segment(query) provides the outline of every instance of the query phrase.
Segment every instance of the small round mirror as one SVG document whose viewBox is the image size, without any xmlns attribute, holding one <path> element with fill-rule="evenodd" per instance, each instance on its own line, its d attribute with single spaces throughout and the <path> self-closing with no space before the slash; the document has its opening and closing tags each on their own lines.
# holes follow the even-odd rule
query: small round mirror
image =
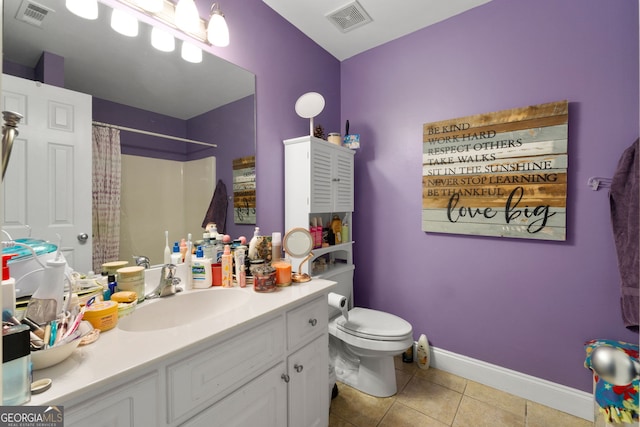
<svg viewBox="0 0 640 427">
<path fill-rule="evenodd" d="M 299 97 L 295 104 L 295 110 L 298 115 L 303 118 L 312 118 L 316 116 L 322 112 L 324 108 L 325 104 L 324 97 L 320 94 L 316 92 L 308 92 Z"/>
<path fill-rule="evenodd" d="M 310 136 L 314 136 L 314 117 L 320 114 L 323 110 L 325 105 L 325 101 L 323 96 L 316 92 L 308 92 L 299 97 L 295 104 L 295 111 L 300 117 L 309 119 Z"/>
<path fill-rule="evenodd" d="M 313 247 L 313 239 L 309 231 L 303 228 L 295 228 L 286 233 L 283 242 L 284 250 L 290 255 L 294 257 L 301 258 L 307 256 Z"/>
<path fill-rule="evenodd" d="M 312 279 L 308 274 L 301 272 L 303 264 L 310 259 L 313 255 L 311 251 L 313 247 L 313 239 L 309 231 L 303 228 L 294 228 L 287 232 L 283 240 L 283 246 L 286 253 L 291 256 L 297 258 L 304 258 L 301 262 L 298 268 L 298 272 L 292 275 L 292 281 L 299 283 L 306 282 Z"/>
</svg>

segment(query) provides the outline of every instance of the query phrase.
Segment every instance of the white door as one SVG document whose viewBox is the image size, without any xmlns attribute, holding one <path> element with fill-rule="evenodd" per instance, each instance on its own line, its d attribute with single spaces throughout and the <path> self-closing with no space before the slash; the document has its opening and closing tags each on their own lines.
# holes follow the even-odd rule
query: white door
<svg viewBox="0 0 640 427">
<path fill-rule="evenodd" d="M 86 272 L 92 269 L 92 144 L 91 127 L 92 109 L 91 96 L 61 88 L 2 74 L 2 110 L 16 111 L 24 116 L 18 127 L 19 134 L 14 142 L 3 184 L 4 229 L 15 239 L 29 236 L 58 244 L 60 235 L 62 250 L 70 266 L 77 271 Z"/>
</svg>

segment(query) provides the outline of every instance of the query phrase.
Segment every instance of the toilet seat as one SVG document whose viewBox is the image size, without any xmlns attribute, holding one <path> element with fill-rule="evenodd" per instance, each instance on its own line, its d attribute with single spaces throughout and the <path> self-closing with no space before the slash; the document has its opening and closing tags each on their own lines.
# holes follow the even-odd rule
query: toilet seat
<svg viewBox="0 0 640 427">
<path fill-rule="evenodd" d="M 344 333 L 361 338 L 379 341 L 405 341 L 407 337 L 412 335 L 412 326 L 408 322 L 401 318 L 392 314 L 371 309 L 356 307 L 348 311 L 348 322 L 342 315 L 335 320 L 335 325 L 337 329 Z"/>
</svg>

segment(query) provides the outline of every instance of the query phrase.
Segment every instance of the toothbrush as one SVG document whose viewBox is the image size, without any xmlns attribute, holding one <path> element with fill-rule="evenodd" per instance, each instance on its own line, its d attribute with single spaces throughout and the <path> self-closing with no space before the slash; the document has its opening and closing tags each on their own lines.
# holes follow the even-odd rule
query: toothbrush
<svg viewBox="0 0 640 427">
<path fill-rule="evenodd" d="M 165 232 L 165 240 L 164 259 L 164 263 L 166 264 L 170 264 L 171 262 L 171 251 L 169 247 L 168 233 L 170 232 L 166 231 Z"/>
</svg>

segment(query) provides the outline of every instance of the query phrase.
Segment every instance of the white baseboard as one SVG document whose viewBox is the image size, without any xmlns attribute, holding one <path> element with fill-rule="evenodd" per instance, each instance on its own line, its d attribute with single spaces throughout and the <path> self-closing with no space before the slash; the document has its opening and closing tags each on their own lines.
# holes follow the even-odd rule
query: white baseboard
<svg viewBox="0 0 640 427">
<path fill-rule="evenodd" d="M 558 410 L 590 421 L 594 421 L 594 406 L 592 394 L 515 371 L 445 350 L 431 347 L 432 358 L 430 366 L 523 398 Z"/>
</svg>

